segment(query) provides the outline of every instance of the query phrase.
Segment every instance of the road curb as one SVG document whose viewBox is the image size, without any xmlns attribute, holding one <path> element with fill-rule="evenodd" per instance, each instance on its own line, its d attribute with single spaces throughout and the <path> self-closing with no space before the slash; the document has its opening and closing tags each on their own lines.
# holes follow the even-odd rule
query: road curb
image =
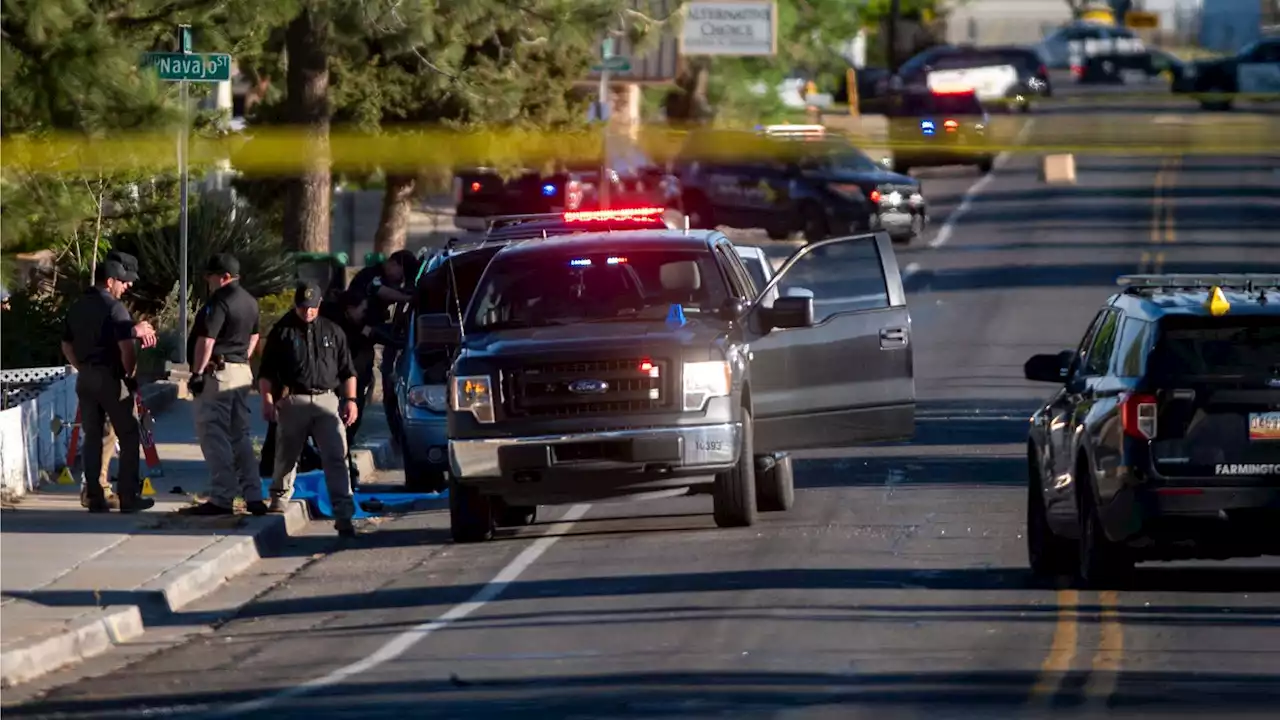
<svg viewBox="0 0 1280 720">
<path fill-rule="evenodd" d="M 71 622 L 64 631 L 3 652 L 0 656 L 0 687 L 6 688 L 35 679 L 54 670 L 89 659 L 106 652 L 115 645 L 129 641 L 143 635 L 144 629 L 140 608 L 135 605 L 123 605 L 90 610 L 87 614 Z"/>
<path fill-rule="evenodd" d="M 148 623 L 154 624 L 185 606 L 208 595 L 282 546 L 311 521 L 305 502 L 290 502 L 286 514 L 248 519 L 257 525 L 240 534 L 227 535 L 181 564 L 170 569 L 130 593 L 137 596 L 137 604 L 90 609 L 86 615 L 71 622 L 65 630 L 4 651 L 0 664 L 0 687 L 10 687 L 105 653 L 113 647 L 142 636 Z"/>
<path fill-rule="evenodd" d="M 389 438 L 374 442 L 361 443 L 351 450 L 353 460 L 360 474 L 361 483 L 370 482 L 379 471 L 395 469 L 399 466 L 393 447 L 392 442 Z"/>
</svg>

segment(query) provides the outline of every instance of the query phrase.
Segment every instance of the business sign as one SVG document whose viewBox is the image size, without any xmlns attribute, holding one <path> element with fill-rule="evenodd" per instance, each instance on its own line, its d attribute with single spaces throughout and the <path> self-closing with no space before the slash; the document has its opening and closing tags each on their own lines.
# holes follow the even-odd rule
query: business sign
<svg viewBox="0 0 1280 720">
<path fill-rule="evenodd" d="M 1145 12 L 1131 11 L 1125 14 L 1125 26 L 1136 29 L 1158 29 L 1160 25 L 1160 17 L 1157 13 Z"/>
<path fill-rule="evenodd" d="M 712 0 L 708 1 L 693 1 L 686 3 L 680 39 L 680 51 L 682 55 L 725 56 L 774 56 L 777 49 L 777 9 L 775 0 Z"/>
</svg>

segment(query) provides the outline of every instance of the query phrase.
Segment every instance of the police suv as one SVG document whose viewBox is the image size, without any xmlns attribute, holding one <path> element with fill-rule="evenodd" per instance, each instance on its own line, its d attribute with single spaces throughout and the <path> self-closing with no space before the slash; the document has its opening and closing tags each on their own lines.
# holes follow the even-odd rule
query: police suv
<svg viewBox="0 0 1280 720">
<path fill-rule="evenodd" d="M 1182 82 L 1175 86 L 1175 92 L 1200 95 L 1201 108 L 1212 110 L 1228 110 L 1236 100 L 1280 101 L 1280 37 L 1260 40 L 1246 47 L 1232 57 L 1186 63 L 1182 68 Z"/>
<path fill-rule="evenodd" d="M 537 506 L 659 493 L 710 492 L 716 524 L 725 527 L 753 525 L 759 511 L 785 511 L 795 499 L 789 451 L 910 438 L 913 434 L 915 397 L 910 319 L 892 243 L 884 232 L 814 242 L 796 252 L 764 288 L 758 287 L 730 241 L 718 231 L 646 230 L 579 234 L 480 246 L 468 252 L 467 263 L 484 272 L 455 272 L 450 262 L 434 269 L 456 284 L 455 297 L 470 299 L 416 320 L 453 359 L 447 375 L 451 529 L 456 542 L 489 540 L 498 526 L 531 523 Z"/>
<path fill-rule="evenodd" d="M 1077 348 L 1030 358 L 1024 367 L 1027 379 L 1058 385 L 1054 395 L 1031 417 L 1027 448 L 1028 474 L 1027 537 L 1031 568 L 1039 574 L 1075 573 L 1087 584 L 1106 584 L 1122 579 L 1136 561 L 1280 554 L 1280 425 L 1280 275 L 1141 275 L 1121 277 L 1123 291 L 1111 297 L 1095 318 Z"/>
</svg>

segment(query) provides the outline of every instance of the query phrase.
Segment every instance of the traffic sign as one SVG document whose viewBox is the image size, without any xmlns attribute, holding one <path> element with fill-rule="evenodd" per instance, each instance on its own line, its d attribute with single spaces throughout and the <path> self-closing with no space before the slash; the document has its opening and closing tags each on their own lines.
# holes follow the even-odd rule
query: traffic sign
<svg viewBox="0 0 1280 720">
<path fill-rule="evenodd" d="M 592 66 L 592 72 L 599 72 L 608 71 L 611 72 L 629 72 L 632 66 L 630 57 L 624 56 L 611 56 L 606 58 L 600 63 Z"/>
<path fill-rule="evenodd" d="M 193 54 L 175 53 L 146 53 L 142 63 L 157 70 L 160 79 L 168 81 L 223 82 L 231 80 L 231 55 L 221 53 Z"/>
</svg>

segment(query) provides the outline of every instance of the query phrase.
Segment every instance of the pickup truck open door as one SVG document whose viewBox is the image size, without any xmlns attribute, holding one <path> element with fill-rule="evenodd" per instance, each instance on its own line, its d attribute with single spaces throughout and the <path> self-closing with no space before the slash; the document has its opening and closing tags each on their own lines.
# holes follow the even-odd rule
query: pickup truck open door
<svg viewBox="0 0 1280 720">
<path fill-rule="evenodd" d="M 756 453 L 822 448 L 837 448 L 875 442 L 911 439 L 914 434 L 915 391 L 910 319 L 901 278 L 889 235 L 882 232 L 822 241 L 802 247 L 786 263 L 760 295 L 777 286 L 779 295 L 771 308 L 758 301 L 749 312 L 752 405 L 754 410 Z"/>
</svg>

